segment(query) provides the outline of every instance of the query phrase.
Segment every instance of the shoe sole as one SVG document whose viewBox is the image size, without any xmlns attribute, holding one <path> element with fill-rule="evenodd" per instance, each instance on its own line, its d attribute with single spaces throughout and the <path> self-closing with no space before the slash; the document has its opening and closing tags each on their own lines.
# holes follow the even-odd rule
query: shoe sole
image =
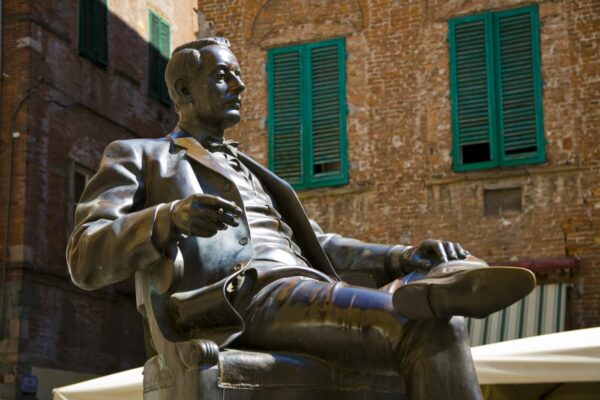
<svg viewBox="0 0 600 400">
<path fill-rule="evenodd" d="M 421 319 L 459 315 L 468 317 L 481 318 L 507 307 L 529 294 L 535 287 L 535 275 L 527 269 L 511 267 L 485 267 L 476 269 L 457 272 L 451 275 L 435 278 L 428 278 L 411 282 L 395 291 L 393 298 L 394 308 L 401 314 L 410 319 Z"/>
</svg>

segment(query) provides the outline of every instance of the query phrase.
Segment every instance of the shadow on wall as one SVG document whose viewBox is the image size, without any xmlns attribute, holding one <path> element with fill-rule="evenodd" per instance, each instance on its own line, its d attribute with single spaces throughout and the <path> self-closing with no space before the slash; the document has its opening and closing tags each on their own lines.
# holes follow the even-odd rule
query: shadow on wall
<svg viewBox="0 0 600 400">
<path fill-rule="evenodd" d="M 11 110 L 13 121 L 12 131 L 23 132 L 15 141 L 15 152 L 10 169 L 15 177 L 9 190 L 14 193 L 9 216 L 11 225 L 24 230 L 23 234 L 9 234 L 11 251 L 5 286 L 0 289 L 5 302 L 1 325 L 2 338 L 16 343 L 14 349 L 0 353 L 0 360 L 17 359 L 19 363 L 3 382 L 13 382 L 10 393 L 20 393 L 19 377 L 37 370 L 40 386 L 53 386 L 52 382 L 42 381 L 54 371 L 67 371 L 74 374 L 102 375 L 142 365 L 145 359 L 144 338 L 141 319 L 136 309 L 132 280 L 90 293 L 78 289 L 71 283 L 65 260 L 66 241 L 71 230 L 73 209 L 77 200 L 73 181 L 77 164 L 95 171 L 105 145 L 115 140 L 142 137 L 159 137 L 171 131 L 176 122 L 164 83 L 163 73 L 171 48 L 170 22 L 160 11 L 131 4 L 131 9 L 147 22 L 132 26 L 108 9 L 104 0 L 64 0 L 52 2 L 32 2 L 30 11 L 5 6 L 3 18 L 3 88 L 13 88 L 12 93 L 3 95 L 3 108 Z M 13 40 L 25 31 L 32 35 L 24 39 Z M 37 392 L 38 398 L 43 399 L 50 394 Z M 18 72 L 27 70 L 26 80 Z M 147 28 L 148 37 L 139 33 Z M 4 385 L 0 390 L 0 398 L 4 396 Z"/>
</svg>

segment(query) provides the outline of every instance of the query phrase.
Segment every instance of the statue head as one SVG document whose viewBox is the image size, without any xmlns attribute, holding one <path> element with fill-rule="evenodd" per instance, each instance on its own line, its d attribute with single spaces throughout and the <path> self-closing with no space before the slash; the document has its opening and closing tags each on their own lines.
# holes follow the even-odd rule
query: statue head
<svg viewBox="0 0 600 400">
<path fill-rule="evenodd" d="M 221 131 L 236 124 L 240 121 L 241 93 L 245 87 L 240 75 L 240 67 L 237 59 L 230 49 L 229 41 L 225 38 L 215 37 L 197 40 L 178 47 L 174 50 L 166 68 L 165 75 L 166 84 L 170 95 L 180 119 L 180 125 L 198 122 Z"/>
</svg>

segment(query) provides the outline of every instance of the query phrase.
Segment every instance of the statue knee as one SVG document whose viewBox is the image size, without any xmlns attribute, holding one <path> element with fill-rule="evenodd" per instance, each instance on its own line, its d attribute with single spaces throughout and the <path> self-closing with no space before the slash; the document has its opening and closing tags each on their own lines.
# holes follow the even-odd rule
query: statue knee
<svg viewBox="0 0 600 400">
<path fill-rule="evenodd" d="M 451 319 L 441 318 L 418 320 L 409 321 L 406 325 L 404 337 L 401 342 L 401 352 L 407 354 L 417 352 L 437 353 L 451 348 L 468 344 L 468 338 L 465 320 L 463 317 L 452 317 Z"/>
</svg>

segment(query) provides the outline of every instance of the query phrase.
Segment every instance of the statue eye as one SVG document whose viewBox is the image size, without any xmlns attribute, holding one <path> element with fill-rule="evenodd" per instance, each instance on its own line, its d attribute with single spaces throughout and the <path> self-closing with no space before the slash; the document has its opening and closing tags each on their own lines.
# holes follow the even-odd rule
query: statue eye
<svg viewBox="0 0 600 400">
<path fill-rule="evenodd" d="M 225 74 L 223 71 L 218 71 L 217 73 L 216 71 L 215 78 L 218 80 L 224 80 L 226 75 Z"/>
</svg>

